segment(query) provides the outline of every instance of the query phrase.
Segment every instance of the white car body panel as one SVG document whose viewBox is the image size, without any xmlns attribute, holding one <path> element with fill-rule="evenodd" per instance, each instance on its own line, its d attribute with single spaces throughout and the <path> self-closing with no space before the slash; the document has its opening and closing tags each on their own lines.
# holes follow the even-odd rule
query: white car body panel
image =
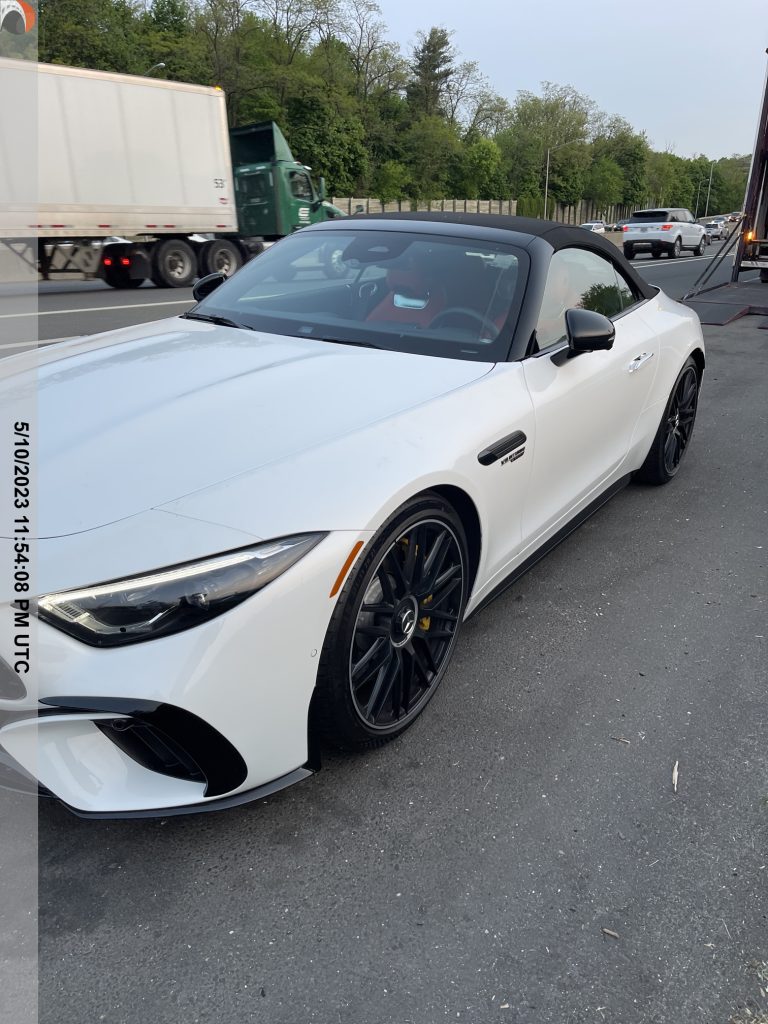
<svg viewBox="0 0 768 1024">
<path fill-rule="evenodd" d="M 29 354 L 0 363 L 0 401 L 7 405 L 39 383 L 38 463 L 40 468 L 37 593 L 49 593 L 125 577 L 297 532 L 327 531 L 327 536 L 291 569 L 235 608 L 185 632 L 112 650 L 90 647 L 39 621 L 36 653 L 40 696 L 52 701 L 69 696 L 103 698 L 113 693 L 185 708 L 218 730 L 244 757 L 248 772 L 233 793 L 245 793 L 299 769 L 308 758 L 307 720 L 320 655 L 336 600 L 333 585 L 356 544 L 366 545 L 386 519 L 410 497 L 430 488 L 457 488 L 474 503 L 480 522 L 480 561 L 467 611 L 468 615 L 518 566 L 606 488 L 642 465 L 676 376 L 693 348 L 704 350 L 696 314 L 659 293 L 617 318 L 615 346 L 556 366 L 547 352 L 524 360 L 493 364 L 404 354 L 253 333 L 173 318 L 40 353 L 38 375 Z M 77 716 L 49 712 L 39 725 L 25 720 L 0 727 L 0 747 L 73 808 L 89 814 L 197 805 L 203 800 L 201 784 L 150 772 L 134 761 L 92 724 L 100 715 Z M 477 453 L 517 429 L 527 435 L 522 457 L 485 466 Z M 0 656 L 12 664 L 12 593 L 0 592 Z M 24 702 L 0 699 L 0 711 L 37 707 L 34 693 Z M 0 535 L 9 536 L 12 524 L 4 521 Z"/>
<path fill-rule="evenodd" d="M 28 373 L 28 384 L 37 388 L 39 411 L 37 466 L 40 475 L 38 537 L 62 536 L 106 525 L 255 468 L 280 461 L 307 446 L 306 423 L 313 422 L 313 447 L 409 409 L 485 374 L 489 365 L 452 359 L 438 360 L 383 351 L 362 353 L 348 347 L 264 334 L 255 339 L 241 331 L 177 318 L 145 330 L 145 342 L 134 331 L 131 342 L 101 350 L 63 352 L 61 361 Z M 0 403 L 13 414 L 13 393 L 22 403 L 24 382 L 14 375 L 5 389 L 0 377 Z M 7 524 L 0 524 L 0 535 L 8 536 Z"/>
</svg>

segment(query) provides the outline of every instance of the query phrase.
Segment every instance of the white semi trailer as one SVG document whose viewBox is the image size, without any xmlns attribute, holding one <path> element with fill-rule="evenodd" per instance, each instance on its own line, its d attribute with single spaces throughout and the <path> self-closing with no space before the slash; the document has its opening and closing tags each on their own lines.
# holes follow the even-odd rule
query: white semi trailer
<svg viewBox="0 0 768 1024">
<path fill-rule="evenodd" d="M 265 123 L 228 131 L 224 93 L 219 88 L 0 58 L 4 100 L 0 110 L 0 241 L 37 264 L 44 278 L 55 272 L 77 270 L 89 276 L 100 275 L 113 287 L 134 288 L 148 278 L 160 286 L 187 286 L 198 276 L 217 271 L 231 273 L 271 241 L 306 224 L 333 216 L 336 210 L 324 202 L 324 181 L 316 188 L 306 168 L 295 161 L 277 125 Z M 14 160 L 14 145 L 30 133 L 19 123 L 11 98 L 16 90 L 36 90 L 38 115 L 37 148 L 38 182 L 30 183 L 21 172 L 22 161 Z"/>
</svg>

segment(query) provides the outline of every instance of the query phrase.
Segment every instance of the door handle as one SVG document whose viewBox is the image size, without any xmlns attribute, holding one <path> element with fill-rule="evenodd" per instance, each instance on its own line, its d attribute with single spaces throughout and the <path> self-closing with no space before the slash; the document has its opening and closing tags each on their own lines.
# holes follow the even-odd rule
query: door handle
<svg viewBox="0 0 768 1024">
<path fill-rule="evenodd" d="M 653 352 L 644 352 L 636 357 L 629 363 L 627 368 L 629 373 L 632 373 L 639 369 L 653 357 Z"/>
</svg>

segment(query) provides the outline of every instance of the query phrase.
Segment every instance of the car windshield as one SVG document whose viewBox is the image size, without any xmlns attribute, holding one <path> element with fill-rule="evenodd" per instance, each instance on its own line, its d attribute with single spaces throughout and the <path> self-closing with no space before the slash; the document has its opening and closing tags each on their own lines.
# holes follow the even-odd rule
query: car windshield
<svg viewBox="0 0 768 1024">
<path fill-rule="evenodd" d="M 305 229 L 276 243 L 198 304 L 190 315 L 223 319 L 253 330 L 318 340 L 469 360 L 496 361 L 506 358 L 524 291 L 528 262 L 527 253 L 508 244 L 422 232 L 347 227 L 336 231 Z"/>
</svg>

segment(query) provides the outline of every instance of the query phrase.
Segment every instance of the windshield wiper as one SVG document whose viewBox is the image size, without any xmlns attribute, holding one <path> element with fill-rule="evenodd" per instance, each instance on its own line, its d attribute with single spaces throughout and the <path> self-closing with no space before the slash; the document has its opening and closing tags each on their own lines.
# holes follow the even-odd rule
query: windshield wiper
<svg viewBox="0 0 768 1024">
<path fill-rule="evenodd" d="M 238 323 L 226 317 L 209 314 L 188 312 L 180 315 L 184 318 L 208 322 L 221 326 L 226 326 L 238 329 L 243 329 L 252 331 L 256 329 L 246 324 Z"/>
<path fill-rule="evenodd" d="M 343 345 L 358 347 L 363 347 L 373 349 L 380 349 L 382 347 L 369 342 L 354 340 L 347 340 L 329 336 L 308 335 L 307 337 L 317 340 Z"/>
</svg>

